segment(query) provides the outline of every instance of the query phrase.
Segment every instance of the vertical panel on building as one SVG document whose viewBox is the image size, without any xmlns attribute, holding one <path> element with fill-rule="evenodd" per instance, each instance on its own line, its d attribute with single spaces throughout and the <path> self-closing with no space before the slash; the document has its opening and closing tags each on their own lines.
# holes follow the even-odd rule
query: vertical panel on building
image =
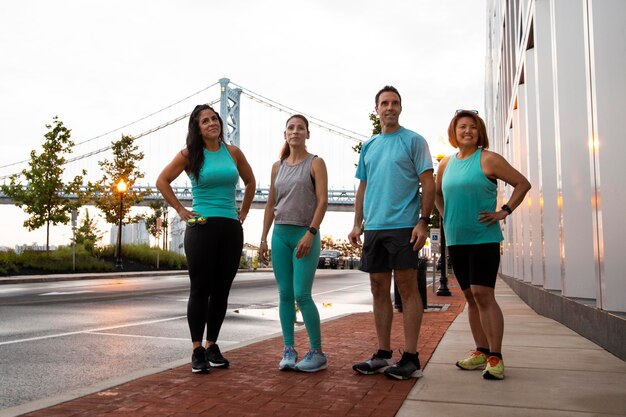
<svg viewBox="0 0 626 417">
<path fill-rule="evenodd" d="M 581 18 L 582 2 L 573 3 L 566 0 L 554 0 L 554 12 L 556 43 L 554 52 L 556 57 L 555 96 L 555 123 L 560 151 L 556 158 L 560 160 L 561 171 L 562 221 L 562 245 L 563 266 L 562 291 L 564 296 L 582 298 L 595 298 L 593 244 L 593 231 L 591 215 L 591 198 L 593 194 L 590 181 L 591 175 L 587 140 L 588 122 L 586 103 L 588 99 L 585 79 L 584 52 L 582 41 L 583 28 Z"/>
<path fill-rule="evenodd" d="M 543 285 L 542 251 L 541 232 L 540 193 L 540 176 L 539 161 L 540 157 L 539 152 L 540 146 L 538 132 L 538 107 L 537 90 L 536 51 L 534 47 L 526 51 L 526 61 L 525 72 L 527 112 L 526 110 L 527 142 L 528 155 L 527 162 L 528 168 L 527 177 L 533 187 L 526 197 L 529 208 L 530 233 L 529 234 L 531 282 L 535 285 Z"/>
<path fill-rule="evenodd" d="M 500 222 L 500 227 L 502 228 L 504 240 L 502 243 L 501 272 L 508 276 L 513 276 L 512 237 L 514 236 L 513 231 L 513 223 L 512 218 L 508 218 L 508 221 L 504 222 Z M 514 141 L 514 132 L 513 128 L 509 128 L 507 133 L 505 141 L 498 141 L 498 146 L 496 149 L 501 150 L 501 154 L 507 161 L 511 162 L 513 158 L 512 155 L 512 144 Z M 499 207 L 508 201 L 510 194 L 509 187 L 501 187 L 502 183 L 500 181 L 498 189 L 498 202 L 496 206 Z"/>
<path fill-rule="evenodd" d="M 592 217 L 595 228 L 595 259 L 597 266 L 594 274 L 599 278 L 596 283 L 596 290 L 602 294 L 598 305 L 605 310 L 626 312 L 626 279 L 624 279 L 626 222 L 624 214 L 626 205 L 625 172 L 626 141 L 624 137 L 624 114 L 626 95 L 626 24 L 626 0 L 588 0 L 587 19 L 588 24 L 589 66 L 591 97 L 590 108 L 593 119 L 591 135 L 590 158 L 595 170 L 592 174 L 592 182 L 595 187 L 595 205 Z"/>
<path fill-rule="evenodd" d="M 554 123 L 553 61 L 552 56 L 550 0 L 545 0 L 535 1 L 535 16 L 534 20 L 536 61 L 536 74 L 539 151 L 540 182 L 532 186 L 539 188 L 539 210 L 541 214 L 540 224 L 534 222 L 533 227 L 541 227 L 541 236 L 542 252 L 541 257 L 544 280 L 543 284 L 545 289 L 556 290 L 561 290 L 561 275 L 559 213 L 557 201 L 558 195 L 556 181 L 557 177 Z"/>
<path fill-rule="evenodd" d="M 520 278 L 523 277 L 523 233 L 522 224 L 523 214 L 527 208 L 524 202 L 518 207 L 516 216 L 511 216 L 512 226 L 512 236 L 509 237 L 514 249 L 514 273 L 512 276 Z M 511 164 L 514 168 L 523 173 L 525 169 L 522 164 L 521 157 L 521 149 L 522 135 L 520 129 L 520 112 L 515 108 L 512 117 L 514 137 L 512 144 L 513 148 Z M 519 98 L 522 94 L 519 90 L 524 87 L 519 85 L 518 92 L 518 106 L 520 105 Z"/>
<path fill-rule="evenodd" d="M 518 235 L 521 239 L 520 245 L 521 259 L 521 274 L 516 276 L 526 282 L 531 282 L 530 236 L 530 207 L 528 203 L 528 198 L 516 209 L 519 214 L 521 222 L 521 233 Z M 528 178 L 528 150 L 527 119 L 527 86 L 524 84 L 518 87 L 519 128 L 520 136 L 519 146 L 520 162 L 519 171 Z"/>
</svg>

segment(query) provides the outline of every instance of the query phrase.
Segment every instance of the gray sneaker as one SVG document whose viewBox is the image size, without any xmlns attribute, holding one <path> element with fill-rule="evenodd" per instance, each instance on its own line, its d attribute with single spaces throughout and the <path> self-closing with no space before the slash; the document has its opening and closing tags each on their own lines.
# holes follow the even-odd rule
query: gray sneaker
<svg viewBox="0 0 626 417">
<path fill-rule="evenodd" d="M 316 372 L 327 368 L 327 359 L 324 353 L 311 349 L 301 361 L 296 364 L 295 370 L 305 372 Z"/>
<path fill-rule="evenodd" d="M 391 358 L 387 359 L 378 356 L 378 352 L 373 355 L 371 359 L 367 361 L 359 363 L 353 365 L 353 370 L 362 374 L 369 375 L 378 373 L 382 373 L 390 366 L 394 364 Z"/>
<path fill-rule="evenodd" d="M 298 359 L 298 354 L 292 346 L 284 347 L 283 357 L 279 365 L 279 370 L 284 371 L 295 370 L 296 363 Z"/>
</svg>

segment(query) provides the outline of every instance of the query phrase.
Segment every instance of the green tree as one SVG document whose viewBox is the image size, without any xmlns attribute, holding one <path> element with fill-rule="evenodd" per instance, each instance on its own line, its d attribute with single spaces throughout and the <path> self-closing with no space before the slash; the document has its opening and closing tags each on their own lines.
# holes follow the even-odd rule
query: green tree
<svg viewBox="0 0 626 417">
<path fill-rule="evenodd" d="M 150 190 L 139 190 L 132 188 L 137 180 L 144 177 L 144 173 L 140 171 L 138 165 L 144 156 L 144 152 L 139 152 L 132 136 L 122 135 L 121 139 L 112 142 L 113 161 L 105 160 L 98 163 L 103 172 L 102 178 L 95 183 L 90 183 L 89 187 L 92 194 L 92 200 L 95 206 L 103 212 L 107 223 L 118 224 L 120 217 L 120 192 L 116 190 L 118 182 L 123 179 L 127 185 L 127 189 L 121 197 L 123 201 L 123 209 L 121 215 L 124 224 L 135 223 L 143 216 L 130 216 L 130 211 L 133 206 L 143 201 L 144 197 L 150 194 Z"/>
<path fill-rule="evenodd" d="M 158 240 L 161 233 L 168 228 L 168 220 L 164 210 L 166 204 L 161 198 L 150 203 L 149 205 L 153 212 L 151 215 L 146 217 L 145 220 L 146 228 L 151 235 L 157 239 L 157 244 L 159 244 Z M 157 219 L 162 218 L 161 228 L 160 231 L 157 227 Z"/>
<path fill-rule="evenodd" d="M 75 242 L 78 245 L 82 245 L 89 252 L 93 254 L 95 248 L 97 243 L 101 240 L 102 236 L 101 231 L 97 227 L 96 223 L 94 219 L 90 217 L 88 209 L 86 209 L 84 217 L 74 236 Z"/>
<path fill-rule="evenodd" d="M 85 195 L 81 188 L 86 171 L 82 169 L 82 175 L 78 175 L 68 182 L 63 182 L 64 165 L 66 161 L 64 155 L 72 152 L 73 142 L 70 138 L 71 130 L 65 127 L 56 115 L 52 125 L 45 125 L 49 131 L 44 136 L 43 151 L 39 154 L 32 150 L 30 156 L 29 169 L 23 169 L 21 173 L 10 176 L 8 185 L 2 185 L 2 191 L 13 200 L 16 206 L 20 207 L 30 216 L 23 224 L 30 232 L 46 225 L 46 251 L 49 252 L 50 225 L 67 224 L 70 220 L 69 213 L 73 210 L 77 209 L 83 204 Z M 21 181 L 22 177 L 26 180 L 24 186 Z"/>
<path fill-rule="evenodd" d="M 372 135 L 375 135 L 381 133 L 382 129 L 381 128 L 379 116 L 374 112 L 369 113 L 369 118 L 372 123 L 373 126 L 372 131 Z M 357 153 L 360 153 L 362 148 L 362 144 L 361 142 L 351 148 Z"/>
</svg>

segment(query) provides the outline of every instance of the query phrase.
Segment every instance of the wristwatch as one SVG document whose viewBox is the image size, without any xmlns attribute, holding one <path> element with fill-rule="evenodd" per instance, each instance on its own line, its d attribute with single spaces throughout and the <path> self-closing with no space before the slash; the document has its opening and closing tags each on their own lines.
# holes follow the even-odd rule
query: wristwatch
<svg viewBox="0 0 626 417">
<path fill-rule="evenodd" d="M 501 206 L 501 209 L 507 212 L 509 215 L 512 214 L 512 210 L 507 204 L 503 204 L 505 205 Z"/>
<path fill-rule="evenodd" d="M 314 227 L 310 226 L 312 227 L 309 227 L 308 232 L 309 232 L 313 235 L 316 235 L 318 233 L 318 229 Z"/>
<path fill-rule="evenodd" d="M 429 225 L 431 221 L 431 220 L 430 216 L 423 216 L 419 218 L 418 223 L 423 220 L 426 224 L 427 225 Z"/>
</svg>

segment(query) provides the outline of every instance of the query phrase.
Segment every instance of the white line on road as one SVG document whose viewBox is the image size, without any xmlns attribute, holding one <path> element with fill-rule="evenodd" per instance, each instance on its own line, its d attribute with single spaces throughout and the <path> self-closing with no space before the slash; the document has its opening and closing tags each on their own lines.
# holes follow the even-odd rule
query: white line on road
<svg viewBox="0 0 626 417">
<path fill-rule="evenodd" d="M 69 295 L 87 293 L 91 293 L 95 291 L 87 290 L 81 290 L 79 291 L 74 291 L 56 292 L 52 292 L 39 294 L 39 296 L 62 295 Z"/>
<path fill-rule="evenodd" d="M 186 342 L 190 342 L 190 338 L 177 338 L 157 336 L 137 335 L 129 334 L 125 334 L 105 332 L 87 332 L 87 333 L 95 335 L 115 336 L 126 337 L 143 338 L 156 339 L 173 340 L 177 340 Z M 237 344 L 242 342 L 240 341 L 233 341 L 223 340 L 219 340 L 220 345 L 231 344 Z"/>
<path fill-rule="evenodd" d="M 177 338 L 157 336 L 140 335 L 130 334 L 125 334 L 105 332 L 86 332 L 86 333 L 95 335 L 116 336 L 125 337 L 142 338 L 157 339 L 174 340 L 178 340 L 182 341 L 189 342 L 190 338 Z"/>
<path fill-rule="evenodd" d="M 43 340 L 53 338 L 96 332 L 142 325 L 158 323 L 181 319 L 186 318 L 186 315 L 156 320 L 145 321 L 115 326 L 110 326 L 101 328 L 81 330 L 81 331 L 70 332 L 55 334 L 37 337 L 13 340 L 12 341 L 0 342 L 0 345 L 6 345 L 26 342 Z"/>
<path fill-rule="evenodd" d="M 346 287 L 340 288 L 335 289 L 323 292 L 320 292 L 312 294 L 312 296 L 315 296 L 329 293 L 338 292 L 346 290 L 357 287 L 360 287 L 365 285 L 369 286 L 371 284 L 367 283 L 360 283 L 362 284 L 358 284 Z"/>
</svg>

